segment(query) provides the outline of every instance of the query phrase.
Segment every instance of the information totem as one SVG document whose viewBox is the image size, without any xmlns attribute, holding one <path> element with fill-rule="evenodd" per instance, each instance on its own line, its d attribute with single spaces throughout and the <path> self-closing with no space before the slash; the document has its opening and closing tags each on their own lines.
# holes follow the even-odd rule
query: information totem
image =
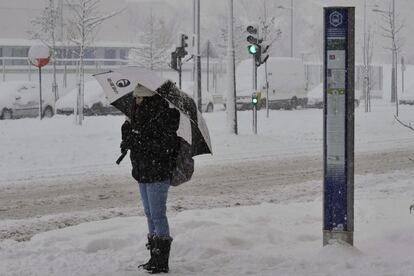
<svg viewBox="0 0 414 276">
<path fill-rule="evenodd" d="M 323 196 L 323 245 L 327 245 L 330 241 L 341 240 L 353 246 L 354 218 L 354 46 L 354 21 L 355 9 L 351 7 L 325 7 L 324 12 L 324 173 Z"/>
</svg>

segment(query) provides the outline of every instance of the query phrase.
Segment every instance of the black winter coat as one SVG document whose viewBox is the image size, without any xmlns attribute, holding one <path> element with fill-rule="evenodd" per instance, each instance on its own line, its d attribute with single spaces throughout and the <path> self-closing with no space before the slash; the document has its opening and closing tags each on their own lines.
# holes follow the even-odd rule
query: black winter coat
<svg viewBox="0 0 414 276">
<path fill-rule="evenodd" d="M 180 115 L 178 110 L 169 107 L 168 102 L 158 95 L 150 97 L 145 97 L 142 103 L 137 107 L 134 118 L 132 118 L 131 123 L 127 121 L 121 127 L 123 141 L 126 141 L 130 150 L 130 155 L 132 166 L 132 175 L 139 183 L 151 183 L 171 179 L 171 175 L 176 165 L 176 161 L 179 144 L 176 132 L 179 126 L 179 119 Z"/>
</svg>

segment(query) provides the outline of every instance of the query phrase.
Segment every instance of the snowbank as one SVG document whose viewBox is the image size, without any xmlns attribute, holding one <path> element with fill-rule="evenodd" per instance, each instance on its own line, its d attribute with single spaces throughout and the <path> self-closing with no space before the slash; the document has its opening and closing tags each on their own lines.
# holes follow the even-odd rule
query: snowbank
<svg viewBox="0 0 414 276">
<path fill-rule="evenodd" d="M 339 244 L 332 244 L 322 248 L 321 213 L 321 204 L 320 200 L 304 203 L 276 204 L 262 204 L 257 206 L 237 207 L 221 209 L 185 211 L 169 218 L 174 239 L 171 255 L 171 275 L 345 275 L 412 275 L 414 268 L 412 249 L 414 242 L 414 215 L 408 214 L 407 201 L 399 200 L 393 195 L 387 198 L 375 199 L 361 199 L 356 202 L 356 220 L 355 247 Z M 138 275 L 146 275 L 135 267 L 141 262 L 146 261 L 148 253 L 145 249 L 146 235 L 146 220 L 142 217 L 128 217 L 89 223 L 36 235 L 29 242 L 19 243 L 8 241 L 1 243 L 0 259 L 2 263 L 0 267 L 0 275 Z M 401 183 L 393 183 L 394 187 L 399 187 Z"/>
</svg>

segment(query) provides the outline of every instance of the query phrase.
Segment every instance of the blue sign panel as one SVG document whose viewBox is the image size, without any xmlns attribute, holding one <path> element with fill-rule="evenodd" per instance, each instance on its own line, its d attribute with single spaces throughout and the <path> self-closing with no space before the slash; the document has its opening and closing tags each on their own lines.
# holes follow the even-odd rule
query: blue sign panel
<svg viewBox="0 0 414 276">
<path fill-rule="evenodd" d="M 353 162 L 349 165 L 348 150 L 349 112 L 354 110 L 348 107 L 349 97 L 353 97 L 353 92 L 350 94 L 348 79 L 349 65 L 349 27 L 348 16 L 349 8 L 325 8 L 325 56 L 324 60 L 325 70 L 324 93 L 324 101 L 325 105 L 324 112 L 324 231 L 342 232 L 343 231 L 353 231 L 353 222 L 349 228 L 349 203 L 350 205 L 348 170 L 349 166 L 353 166 Z M 353 130 L 353 119 L 352 121 L 352 132 Z"/>
</svg>

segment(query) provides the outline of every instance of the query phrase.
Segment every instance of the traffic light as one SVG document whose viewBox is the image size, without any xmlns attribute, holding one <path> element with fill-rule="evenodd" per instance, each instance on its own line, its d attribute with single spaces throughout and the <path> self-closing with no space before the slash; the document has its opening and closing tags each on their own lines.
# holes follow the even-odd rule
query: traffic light
<svg viewBox="0 0 414 276">
<path fill-rule="evenodd" d="M 249 34 L 251 34 L 247 37 L 247 41 L 251 44 L 247 47 L 249 54 L 250 54 L 254 55 L 255 61 L 256 66 L 258 67 L 262 64 L 266 62 L 269 57 L 269 55 L 268 55 L 263 59 L 262 60 L 262 55 L 266 53 L 269 49 L 269 45 L 268 45 L 263 48 L 262 43 L 263 43 L 263 39 L 261 39 L 257 36 L 258 32 L 257 28 L 251 25 L 249 26 L 246 29 Z"/>
<path fill-rule="evenodd" d="M 188 42 L 187 44 L 188 37 L 186 34 L 182 33 L 180 33 L 178 39 L 178 45 L 179 45 L 176 49 L 177 57 L 181 58 L 185 57 L 188 53 L 186 49 L 188 46 Z"/>
<path fill-rule="evenodd" d="M 247 47 L 249 54 L 256 55 L 258 52 L 258 39 L 254 36 L 257 35 L 257 28 L 251 25 L 249 26 L 248 26 L 246 30 L 250 34 L 247 38 L 247 42 L 252 43 Z"/>
<path fill-rule="evenodd" d="M 171 68 L 177 71 L 178 71 L 177 53 L 175 51 L 171 53 Z"/>
<path fill-rule="evenodd" d="M 253 105 L 253 106 L 257 106 L 259 100 L 258 95 L 258 93 L 254 92 L 253 94 L 252 92 L 252 97 L 251 101 Z"/>
<path fill-rule="evenodd" d="M 248 48 L 248 52 L 251 54 L 255 55 L 257 52 L 257 46 L 255 45 L 249 45 Z"/>
</svg>

